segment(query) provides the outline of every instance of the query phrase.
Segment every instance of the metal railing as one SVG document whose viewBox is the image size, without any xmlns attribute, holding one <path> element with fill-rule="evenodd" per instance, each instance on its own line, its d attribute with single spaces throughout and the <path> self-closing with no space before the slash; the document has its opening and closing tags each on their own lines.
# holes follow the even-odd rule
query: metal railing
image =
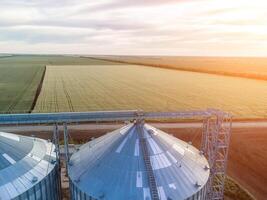
<svg viewBox="0 0 267 200">
<path fill-rule="evenodd" d="M 114 111 L 109 111 L 87 112 L 73 112 L 51 113 L 37 113 L 15 114 L 0 114 L 0 125 L 3 124 L 37 124 L 70 123 L 80 122 L 103 121 L 123 121 L 141 119 L 176 119 L 180 118 L 184 119 L 189 118 L 200 117 L 202 118 L 209 117 L 216 114 L 225 115 L 229 114 L 219 111 L 215 110 L 209 110 L 202 111 L 196 111 L 174 112 L 145 112 L 136 110 Z"/>
</svg>

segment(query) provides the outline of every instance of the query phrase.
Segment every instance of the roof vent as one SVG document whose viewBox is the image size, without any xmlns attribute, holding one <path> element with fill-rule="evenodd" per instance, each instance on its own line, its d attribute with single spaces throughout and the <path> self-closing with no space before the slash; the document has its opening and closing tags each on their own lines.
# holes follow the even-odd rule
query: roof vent
<svg viewBox="0 0 267 200">
<path fill-rule="evenodd" d="M 38 181 L 38 177 L 34 176 L 31 181 L 33 183 L 37 182 Z"/>
<path fill-rule="evenodd" d="M 51 159 L 50 163 L 53 164 L 57 163 L 56 162 L 56 160 L 52 159 Z"/>
<path fill-rule="evenodd" d="M 197 188 L 201 186 L 202 185 L 198 183 L 198 180 L 195 184 L 195 188 L 196 186 Z"/>
<path fill-rule="evenodd" d="M 195 187 L 200 187 L 201 185 L 201 183 L 200 185 L 197 181 L 195 184 Z"/>
<path fill-rule="evenodd" d="M 190 140 L 187 144 L 189 145 L 186 145 L 186 148 L 189 148 L 190 145 L 191 147 L 192 143 Z"/>
<path fill-rule="evenodd" d="M 155 134 L 154 131 L 155 130 L 149 129 L 148 132 L 150 135 Z"/>
<path fill-rule="evenodd" d="M 207 170 L 211 169 L 208 167 L 210 166 L 205 165 L 204 169 Z"/>
</svg>

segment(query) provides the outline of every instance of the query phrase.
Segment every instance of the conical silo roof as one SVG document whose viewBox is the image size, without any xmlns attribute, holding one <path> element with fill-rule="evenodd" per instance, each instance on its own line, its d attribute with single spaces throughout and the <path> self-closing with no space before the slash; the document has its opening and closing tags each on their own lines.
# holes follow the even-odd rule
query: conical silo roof
<svg viewBox="0 0 267 200">
<path fill-rule="evenodd" d="M 0 132 L 0 199 L 4 200 L 17 198 L 24 199 L 34 196 L 39 198 L 41 193 L 38 189 L 42 187 L 39 186 L 33 190 L 35 186 L 48 176 L 55 166 L 56 156 L 54 150 L 54 146 L 52 143 L 45 140 L 29 137 L 16 135 L 10 133 Z M 41 196 L 45 197 L 45 193 Z M 47 187 L 50 183 L 47 183 Z M 40 192 L 35 194 L 34 192 Z M 32 190 L 30 193 L 29 190 Z"/>
<path fill-rule="evenodd" d="M 191 145 L 153 127 L 147 124 L 134 123 L 136 124 L 130 124 L 94 140 L 82 146 L 79 151 L 70 158 L 69 175 L 73 185 L 84 194 L 94 199 L 117 200 L 137 200 L 135 199 L 147 200 L 151 199 L 152 192 L 151 174 L 156 182 L 156 191 L 161 200 L 168 200 L 187 199 L 201 190 L 206 184 L 209 177 L 208 163 L 206 159 L 200 151 Z M 151 167 L 149 173 L 148 163 Z M 147 156 L 149 161 L 145 160 Z M 144 148 L 145 144 L 146 150 Z"/>
</svg>

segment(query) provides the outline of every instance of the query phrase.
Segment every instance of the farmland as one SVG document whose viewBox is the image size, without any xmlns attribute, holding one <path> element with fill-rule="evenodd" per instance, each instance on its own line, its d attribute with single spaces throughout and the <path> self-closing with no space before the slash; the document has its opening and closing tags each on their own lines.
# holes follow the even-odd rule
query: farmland
<svg viewBox="0 0 267 200">
<path fill-rule="evenodd" d="M 1 56 L 0 61 L 0 111 L 19 112 L 23 111 L 30 112 L 32 104 L 35 106 L 33 112 L 89 111 L 102 110 L 141 109 L 148 111 L 187 110 L 204 109 L 210 107 L 219 108 L 233 113 L 235 118 L 267 118 L 267 81 L 235 77 L 230 77 L 212 74 L 193 72 L 189 70 L 172 70 L 161 67 L 149 67 L 141 65 L 132 65 L 82 57 L 60 56 L 35 56 L 17 55 L 15 56 Z M 228 174 L 232 177 L 259 199 L 263 199 L 266 194 L 265 184 L 266 178 L 262 172 L 266 170 L 265 154 L 261 153 L 266 142 L 266 129 L 256 128 L 235 128 L 230 147 Z M 173 130 L 169 128 L 167 131 L 188 141 L 192 140 L 192 129 Z M 234 68 L 219 66 L 220 61 L 217 61 L 219 73 L 233 71 L 242 71 L 238 66 Z M 34 101 L 37 88 L 41 80 L 45 68 L 46 70 L 40 94 L 35 105 Z M 86 130 L 87 137 L 83 135 L 81 139 L 92 137 L 96 132 Z M 265 67 L 259 68 L 255 65 L 255 72 L 264 74 Z M 248 74 L 253 73 L 248 69 Z M 253 61 L 257 64 L 261 61 Z M 41 132 L 37 133 L 41 136 Z"/>
<path fill-rule="evenodd" d="M 252 80 L 235 77 L 228 77 L 209 74 L 142 66 L 143 65 L 132 65 L 82 57 L 75 56 L 27 55 L 8 55 L 0 57 L 0 112 L 27 112 L 31 111 L 31 106 L 35 104 L 34 100 L 39 82 L 40 83 L 45 66 L 47 67 L 41 92 L 33 112 L 86 111 L 124 109 L 141 109 L 149 111 L 174 110 L 183 110 L 204 109 L 210 107 L 219 108 L 233 113 L 236 118 L 267 118 L 267 82 L 263 80 Z M 245 57 L 242 61 L 235 61 L 239 64 L 235 67 L 229 68 L 227 64 L 230 60 L 211 62 L 210 58 L 206 58 L 208 67 L 219 65 L 215 69 L 224 72 L 228 72 L 229 70 L 240 71 L 239 62 L 246 63 Z M 259 65 L 263 60 L 259 58 L 248 63 L 252 66 L 250 71 L 246 64 L 243 69 L 248 69 L 248 74 L 254 69 L 255 73 L 261 71 L 264 76 L 265 67 Z M 154 58 L 154 62 L 161 64 L 167 57 L 161 57 L 159 58 Z M 187 66 L 189 61 L 185 60 L 180 60 L 182 66 Z M 200 58 L 192 58 L 194 64 Z M 204 66 L 200 61 L 200 69 Z M 235 63 L 232 59 L 231 63 Z"/>
<path fill-rule="evenodd" d="M 0 61 L 0 102 L 0 111 L 5 112 L 10 112 L 14 111 L 19 112 L 27 112 L 31 109 L 37 88 L 41 78 L 44 70 L 44 66 L 36 65 L 13 64 L 9 64 L 5 65 L 2 61 L 6 58 L 1 58 Z"/>
<path fill-rule="evenodd" d="M 49 64 L 84 64 L 88 65 L 93 64 L 114 64 L 111 62 L 93 60 L 86 58 L 73 57 L 59 56 L 41 56 L 19 55 L 1 55 L 0 58 L 0 112 L 30 112 L 31 108 L 34 104 L 34 101 L 36 94 L 37 89 L 40 82 L 46 65 Z"/>
<path fill-rule="evenodd" d="M 266 102 L 267 96 L 267 82 L 260 80 L 252 80 L 233 77 L 229 77 L 200 73 L 169 70 L 158 68 L 154 68 L 135 65 L 127 65 L 122 65 L 51 65 L 47 66 L 46 74 L 42 90 L 37 102 L 34 112 L 84 111 L 99 110 L 134 109 L 141 109 L 149 111 L 180 110 L 184 110 L 203 109 L 209 107 L 219 108 L 233 113 L 236 118 L 262 118 L 266 117 L 267 106 Z"/>
<path fill-rule="evenodd" d="M 241 77 L 255 79 L 263 80 L 267 80 L 267 58 L 245 57 L 193 57 L 171 56 L 99 56 L 95 58 L 102 59 L 111 60 L 123 63 L 144 65 L 149 66 L 187 71 L 199 72 L 212 74 L 216 74 L 230 76 Z"/>
</svg>

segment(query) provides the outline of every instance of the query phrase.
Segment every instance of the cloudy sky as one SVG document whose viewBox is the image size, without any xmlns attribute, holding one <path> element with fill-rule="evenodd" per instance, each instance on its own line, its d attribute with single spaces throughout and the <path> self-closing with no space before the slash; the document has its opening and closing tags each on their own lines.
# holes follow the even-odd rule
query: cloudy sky
<svg viewBox="0 0 267 200">
<path fill-rule="evenodd" d="M 267 56 L 267 0 L 261 0 L 99 0 L 95 1 L 91 0 L 0 0 L 0 53 L 53 53 L 86 54 L 129 54 L 138 55 L 142 54 L 151 55 L 184 55 L 237 56 Z"/>
</svg>

